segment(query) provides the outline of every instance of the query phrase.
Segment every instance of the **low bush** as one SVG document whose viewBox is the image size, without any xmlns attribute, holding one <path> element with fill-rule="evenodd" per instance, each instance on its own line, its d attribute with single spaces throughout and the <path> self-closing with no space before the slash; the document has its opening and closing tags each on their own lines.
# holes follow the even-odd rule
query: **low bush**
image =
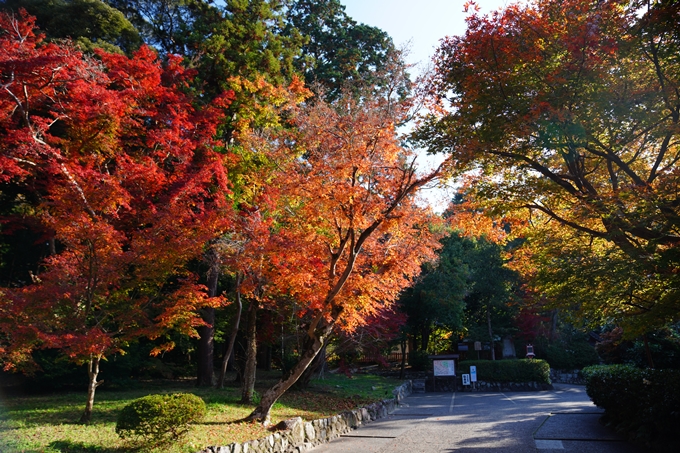
<svg viewBox="0 0 680 453">
<path fill-rule="evenodd" d="M 675 437 L 675 431 L 680 423 L 680 370 L 639 369 L 629 365 L 603 365 L 584 368 L 583 373 L 586 383 L 586 391 L 595 404 L 605 410 L 605 420 L 619 431 L 626 434 L 632 439 L 646 444 L 660 451 L 669 440 Z"/>
<path fill-rule="evenodd" d="M 459 365 L 460 374 L 468 374 L 471 366 L 476 366 L 477 370 L 477 379 L 481 381 L 496 382 L 534 382 L 550 384 L 550 367 L 546 361 L 534 359 L 518 359 L 516 360 L 473 360 L 461 361 Z"/>
<path fill-rule="evenodd" d="M 125 406 L 119 414 L 115 430 L 122 439 L 133 439 L 149 441 L 156 443 L 168 440 L 175 440 L 188 432 L 190 423 L 200 420 L 205 416 L 206 406 L 203 400 L 196 395 L 183 393 L 161 395 L 151 395 L 137 399 Z"/>
</svg>

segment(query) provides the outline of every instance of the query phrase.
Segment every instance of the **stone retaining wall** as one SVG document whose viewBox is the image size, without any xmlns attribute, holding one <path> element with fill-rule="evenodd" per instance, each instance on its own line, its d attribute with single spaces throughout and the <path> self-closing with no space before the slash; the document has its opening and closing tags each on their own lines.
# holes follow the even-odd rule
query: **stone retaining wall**
<svg viewBox="0 0 680 453">
<path fill-rule="evenodd" d="M 413 389 L 413 393 L 436 392 L 451 392 L 455 391 L 470 392 L 502 392 L 525 391 L 530 391 L 553 390 L 552 384 L 537 382 L 500 382 L 479 380 L 475 383 L 465 386 L 462 384 L 462 380 L 459 376 L 449 379 L 440 379 L 435 382 L 433 378 L 426 380 L 422 379 L 418 387 L 419 380 L 414 380 Z"/>
<path fill-rule="evenodd" d="M 524 382 L 520 383 L 510 382 L 495 382 L 477 381 L 474 388 L 471 386 L 459 387 L 459 390 L 466 391 L 477 391 L 498 392 L 529 391 L 552 390 L 553 386 L 550 384 L 535 382 Z"/>
<path fill-rule="evenodd" d="M 555 383 L 574 384 L 585 385 L 585 380 L 580 370 L 562 370 L 550 369 L 550 377 L 551 381 Z"/>
<path fill-rule="evenodd" d="M 241 443 L 235 443 L 225 446 L 210 446 L 197 453 L 300 453 L 338 437 L 362 425 L 384 417 L 393 412 L 403 399 L 412 392 L 412 381 L 408 381 L 393 390 L 393 398 L 383 400 L 355 410 L 345 412 L 331 417 L 305 422 L 299 417 L 285 421 L 276 426 L 286 427 L 284 430 L 275 432 L 264 438 Z"/>
</svg>

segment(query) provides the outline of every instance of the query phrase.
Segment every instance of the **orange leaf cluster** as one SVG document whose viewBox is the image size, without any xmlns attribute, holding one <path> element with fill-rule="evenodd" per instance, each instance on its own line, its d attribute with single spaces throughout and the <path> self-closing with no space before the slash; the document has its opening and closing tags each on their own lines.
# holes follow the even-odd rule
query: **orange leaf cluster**
<svg viewBox="0 0 680 453">
<path fill-rule="evenodd" d="M 361 103 L 344 98 L 342 107 L 329 105 L 317 100 L 296 110 L 291 120 L 295 127 L 273 142 L 279 145 L 263 149 L 279 167 L 264 190 L 262 199 L 270 202 L 266 210 L 264 202 L 257 212 L 243 214 L 243 220 L 255 234 L 248 237 L 240 267 L 259 283 L 249 283 L 252 295 L 256 289 L 271 300 L 291 298 L 303 308 L 299 313 L 334 323 L 340 320 L 344 329 L 351 330 L 394 301 L 399 293 L 420 270 L 421 263 L 433 259 L 438 243 L 433 232 L 437 218 L 418 202 L 416 189 L 436 177 L 437 173 L 421 176 L 416 173 L 413 154 L 399 145 L 394 128 L 396 114 L 378 101 Z"/>
</svg>

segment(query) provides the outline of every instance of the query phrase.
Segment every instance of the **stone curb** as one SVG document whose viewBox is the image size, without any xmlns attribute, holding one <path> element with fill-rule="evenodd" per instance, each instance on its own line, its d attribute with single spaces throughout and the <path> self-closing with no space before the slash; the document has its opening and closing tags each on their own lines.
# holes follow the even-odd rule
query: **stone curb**
<svg viewBox="0 0 680 453">
<path fill-rule="evenodd" d="M 528 391 L 535 391 L 554 390 L 552 384 L 533 382 L 495 382 L 479 381 L 475 383 L 474 388 L 468 387 L 458 388 L 458 391 L 487 392 L 505 392 Z"/>
<path fill-rule="evenodd" d="M 580 385 L 585 385 L 585 379 L 579 369 L 572 370 L 559 370 L 551 368 L 550 373 L 550 378 L 553 383 L 573 384 Z"/>
<path fill-rule="evenodd" d="M 393 398 L 383 400 L 351 411 L 347 411 L 331 417 L 304 422 L 299 416 L 281 423 L 289 429 L 275 432 L 264 438 L 248 441 L 244 443 L 233 443 L 226 446 L 210 446 L 196 453 L 302 453 L 338 437 L 369 422 L 383 418 L 394 411 L 405 397 L 409 396 L 412 391 L 412 381 L 408 381 L 393 390 Z"/>
</svg>

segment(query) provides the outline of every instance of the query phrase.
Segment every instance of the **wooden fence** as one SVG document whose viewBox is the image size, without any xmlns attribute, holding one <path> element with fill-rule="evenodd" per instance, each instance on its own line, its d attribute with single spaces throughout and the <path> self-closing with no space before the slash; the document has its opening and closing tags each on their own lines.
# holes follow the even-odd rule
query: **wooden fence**
<svg viewBox="0 0 680 453">
<path fill-rule="evenodd" d="M 383 354 L 365 355 L 360 356 L 357 360 L 358 363 L 375 363 L 383 361 L 392 362 L 401 362 L 403 354 L 401 353 L 391 353 L 387 354 Z"/>
</svg>

